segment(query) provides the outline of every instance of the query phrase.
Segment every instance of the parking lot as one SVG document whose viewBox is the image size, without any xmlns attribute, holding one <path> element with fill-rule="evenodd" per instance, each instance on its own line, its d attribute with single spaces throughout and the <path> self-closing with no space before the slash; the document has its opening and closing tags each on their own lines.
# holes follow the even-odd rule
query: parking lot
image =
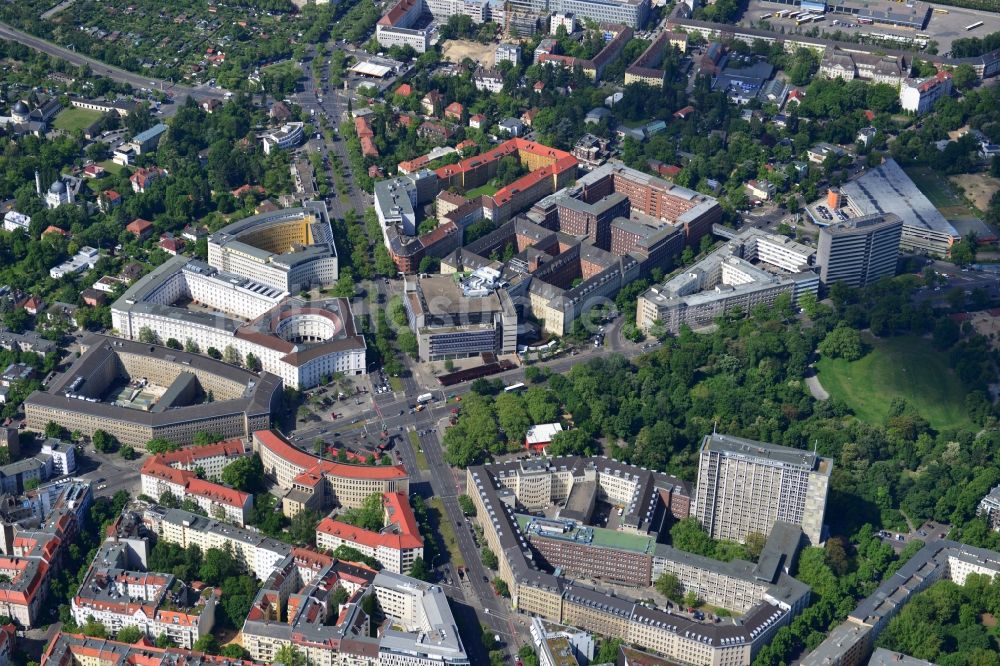
<svg viewBox="0 0 1000 666">
<path fill-rule="evenodd" d="M 783 9 L 799 10 L 796 6 L 758 0 L 751 0 L 739 25 L 759 28 L 763 17 L 770 15 L 765 21 L 770 24 L 771 29 L 789 34 L 810 34 L 809 30 L 819 29 L 819 36 L 832 39 L 836 38 L 835 33 L 852 36 L 868 35 L 883 40 L 899 40 L 899 48 L 906 49 L 919 33 L 938 43 L 938 53 L 944 55 L 950 53 L 952 40 L 963 38 L 981 37 L 1000 30 L 1000 15 L 993 13 L 950 6 L 935 5 L 926 26 L 921 30 L 875 23 L 869 25 L 861 24 L 849 14 L 827 13 L 823 21 L 807 23 L 797 26 L 795 20 L 775 18 L 774 14 Z M 892 9 L 899 12 L 899 4 L 890 0 L 871 0 L 862 5 L 872 9 Z M 966 27 L 980 21 L 984 22 L 982 26 L 967 32 Z"/>
<path fill-rule="evenodd" d="M 927 521 L 911 532 L 907 533 L 898 533 L 883 530 L 879 532 L 879 537 L 891 545 L 898 551 L 903 549 L 909 543 L 914 540 L 918 540 L 925 543 L 934 540 L 946 539 L 951 529 L 949 525 L 932 521 Z"/>
</svg>

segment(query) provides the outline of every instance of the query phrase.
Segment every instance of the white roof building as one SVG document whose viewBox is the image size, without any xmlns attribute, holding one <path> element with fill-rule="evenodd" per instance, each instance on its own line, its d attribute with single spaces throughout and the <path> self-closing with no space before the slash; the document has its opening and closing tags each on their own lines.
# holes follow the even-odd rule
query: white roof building
<svg viewBox="0 0 1000 666">
<path fill-rule="evenodd" d="M 539 447 L 550 443 L 555 435 L 563 430 L 561 424 L 557 423 L 548 423 L 535 425 L 529 428 L 525 436 L 526 444 L 530 447 Z"/>
</svg>

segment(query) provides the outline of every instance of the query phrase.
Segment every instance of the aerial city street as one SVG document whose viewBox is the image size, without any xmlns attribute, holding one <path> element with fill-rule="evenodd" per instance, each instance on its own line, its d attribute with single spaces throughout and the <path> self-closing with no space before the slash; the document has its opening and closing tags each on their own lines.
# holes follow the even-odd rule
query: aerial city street
<svg viewBox="0 0 1000 666">
<path fill-rule="evenodd" d="M 0 10 L 0 666 L 252 666 L 590 666 L 1000 666 L 1000 62 L 1000 13 L 991 0 L 869 1 L 385 0 L 153 3 L 148 0 L 23 0 Z"/>
</svg>

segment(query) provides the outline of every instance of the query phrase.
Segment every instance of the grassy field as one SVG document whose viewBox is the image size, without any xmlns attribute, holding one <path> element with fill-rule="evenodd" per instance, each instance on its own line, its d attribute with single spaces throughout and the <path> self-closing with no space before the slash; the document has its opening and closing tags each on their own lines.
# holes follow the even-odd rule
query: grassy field
<svg viewBox="0 0 1000 666">
<path fill-rule="evenodd" d="M 424 453 L 420 444 L 419 437 L 415 431 L 408 431 L 409 438 L 419 469 L 423 471 L 429 470 L 429 466 Z"/>
<path fill-rule="evenodd" d="M 115 175 L 119 174 L 123 169 L 124 167 L 109 159 L 98 163 L 98 165 L 104 168 L 108 172 Z"/>
<path fill-rule="evenodd" d="M 488 183 L 477 188 L 467 191 L 465 195 L 468 198 L 473 198 L 485 195 L 492 196 L 500 189 Z"/>
<path fill-rule="evenodd" d="M 974 215 L 974 211 L 961 199 L 950 183 L 944 176 L 937 173 L 930 167 L 909 167 L 904 170 L 917 187 L 946 218 Z"/>
<path fill-rule="evenodd" d="M 99 112 L 75 107 L 71 107 L 63 110 L 57 115 L 54 121 L 55 128 L 65 131 L 70 132 L 78 130 L 83 130 L 98 120 L 103 115 Z"/>
<path fill-rule="evenodd" d="M 846 402 L 860 419 L 873 423 L 883 423 L 893 398 L 902 397 L 936 429 L 959 427 L 972 427 L 964 408 L 965 389 L 950 368 L 947 356 L 933 349 L 928 340 L 911 336 L 875 340 L 870 338 L 865 341 L 873 348 L 865 357 L 855 362 L 824 358 L 817 363 L 818 377 L 822 385 L 830 395 Z"/>
<path fill-rule="evenodd" d="M 279 76 L 288 73 L 294 74 L 297 78 L 301 77 L 303 73 L 301 68 L 293 62 L 289 61 L 283 61 L 263 67 L 263 71 L 272 76 Z"/>
<path fill-rule="evenodd" d="M 428 506 L 436 510 L 439 518 L 437 530 L 443 541 L 449 553 L 451 563 L 453 567 L 464 567 L 465 563 L 457 543 L 457 538 L 454 531 L 454 528 L 448 519 L 442 500 L 436 496 L 427 501 Z"/>
</svg>

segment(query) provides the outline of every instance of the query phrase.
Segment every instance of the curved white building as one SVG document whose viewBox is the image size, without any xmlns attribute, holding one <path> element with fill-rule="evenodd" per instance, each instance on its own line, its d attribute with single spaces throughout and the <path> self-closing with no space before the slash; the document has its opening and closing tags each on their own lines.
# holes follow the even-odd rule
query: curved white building
<svg viewBox="0 0 1000 666">
<path fill-rule="evenodd" d="M 315 286 L 331 285 L 338 280 L 338 260 L 326 204 L 321 201 L 308 201 L 299 208 L 284 209 L 255 215 L 233 223 L 210 235 L 208 241 L 208 264 L 221 271 L 252 279 L 260 283 L 292 293 Z"/>
<path fill-rule="evenodd" d="M 301 389 L 317 385 L 325 377 L 335 373 L 362 374 L 365 370 L 366 344 L 359 332 L 347 299 L 308 301 L 290 297 L 287 291 L 252 279 L 220 271 L 200 261 L 180 256 L 172 258 L 132 285 L 112 306 L 113 327 L 121 337 L 138 340 L 143 329 L 149 329 L 163 343 L 172 338 L 188 347 L 193 343 L 202 354 L 212 348 L 223 354 L 232 346 L 242 362 L 251 354 L 259 360 L 262 369 L 280 377 L 286 386 Z"/>
</svg>

